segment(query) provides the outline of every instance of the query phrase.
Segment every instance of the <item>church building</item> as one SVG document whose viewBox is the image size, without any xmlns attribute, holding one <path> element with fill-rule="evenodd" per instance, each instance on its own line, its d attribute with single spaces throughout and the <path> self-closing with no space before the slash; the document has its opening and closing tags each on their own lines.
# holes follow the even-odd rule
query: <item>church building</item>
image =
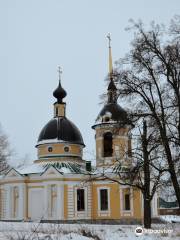
<svg viewBox="0 0 180 240">
<path fill-rule="evenodd" d="M 109 37 L 109 82 L 107 90 L 107 94 L 108 98 L 92 127 L 95 134 L 96 150 L 96 166 L 91 166 L 91 162 L 83 159 L 83 150 L 85 146 L 81 133 L 77 126 L 69 119 L 66 113 L 66 105 L 65 98 L 67 94 L 62 85 L 60 75 L 58 86 L 53 93 L 56 100 L 54 104 L 54 117 L 41 129 L 37 142 L 37 158 L 32 165 L 15 168 L 10 169 L 5 175 L 0 178 L 0 220 L 23 221 L 41 221 L 58 222 L 83 220 L 88 221 L 116 220 L 129 223 L 136 222 L 141 222 L 143 218 L 143 204 L 141 190 L 125 185 L 120 185 L 112 180 L 114 176 L 113 170 L 119 160 L 126 168 L 132 163 L 131 152 L 131 131 L 133 126 L 126 111 L 117 103 L 117 90 L 113 73 L 110 41 Z M 152 216 L 157 216 L 157 200 L 155 196 L 152 202 Z M 106 174 L 107 178 L 102 177 Z M 88 122 L 88 119 L 83 120 Z"/>
</svg>

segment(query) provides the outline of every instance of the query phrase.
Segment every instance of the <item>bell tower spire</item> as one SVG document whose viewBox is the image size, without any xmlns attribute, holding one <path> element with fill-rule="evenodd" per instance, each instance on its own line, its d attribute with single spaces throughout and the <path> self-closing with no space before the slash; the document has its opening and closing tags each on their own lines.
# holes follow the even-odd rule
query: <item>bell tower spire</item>
<svg viewBox="0 0 180 240">
<path fill-rule="evenodd" d="M 111 43 L 111 39 L 110 32 L 107 36 L 109 45 L 109 78 L 112 79 L 113 77 L 113 69 L 112 58 Z"/>
<path fill-rule="evenodd" d="M 117 101 L 117 89 L 114 82 L 114 78 L 113 69 L 112 58 L 111 43 L 111 39 L 110 32 L 107 36 L 108 40 L 109 50 L 109 80 L 110 80 L 107 91 L 109 92 L 107 92 L 108 98 L 108 103 L 116 103 Z"/>
<path fill-rule="evenodd" d="M 108 66 L 109 70 L 108 75 L 108 82 L 107 93 L 108 99 L 99 113 L 96 120 L 94 125 L 91 127 L 95 130 L 96 150 L 96 161 L 97 167 L 112 166 L 120 163 L 116 160 L 121 160 L 122 165 L 130 162 L 131 142 L 129 132 L 133 126 L 131 121 L 126 111 L 118 104 L 117 100 L 118 94 L 117 89 L 115 83 L 115 78 L 117 75 L 113 69 L 112 55 L 111 46 L 111 38 L 110 34 L 107 35 L 108 43 Z"/>
</svg>

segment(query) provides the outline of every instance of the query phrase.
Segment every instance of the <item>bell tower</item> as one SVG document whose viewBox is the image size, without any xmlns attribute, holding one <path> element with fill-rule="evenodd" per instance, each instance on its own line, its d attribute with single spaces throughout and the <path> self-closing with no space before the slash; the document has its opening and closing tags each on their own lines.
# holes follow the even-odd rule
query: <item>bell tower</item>
<svg viewBox="0 0 180 240">
<path fill-rule="evenodd" d="M 132 127 L 132 124 L 129 118 L 127 113 L 117 102 L 118 95 L 117 88 L 115 84 L 114 79 L 115 74 L 113 72 L 111 42 L 110 34 L 107 36 L 109 44 L 109 75 L 108 73 L 109 82 L 107 90 L 107 102 L 99 113 L 94 125 L 91 127 L 95 130 L 96 152 L 96 162 L 97 166 L 110 166 L 115 164 L 119 162 L 123 163 L 125 165 L 129 164 L 131 160 L 131 138 L 130 131 Z"/>
</svg>

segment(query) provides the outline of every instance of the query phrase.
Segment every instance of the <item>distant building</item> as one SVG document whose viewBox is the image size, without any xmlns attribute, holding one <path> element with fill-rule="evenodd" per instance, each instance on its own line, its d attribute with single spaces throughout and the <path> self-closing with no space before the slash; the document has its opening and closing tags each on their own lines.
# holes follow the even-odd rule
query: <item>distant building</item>
<svg viewBox="0 0 180 240">
<path fill-rule="evenodd" d="M 159 190 L 158 207 L 158 211 L 159 215 L 180 215 L 180 210 L 178 206 L 178 202 L 175 194 L 173 186 L 170 184 L 168 182 L 166 186 L 162 186 L 160 190 Z"/>
<path fill-rule="evenodd" d="M 122 186 L 110 180 L 101 180 L 98 177 L 102 171 L 113 176 L 113 169 L 117 162 L 117 157 L 125 167 L 132 163 L 131 154 L 124 155 L 124 151 L 131 152 L 131 140 L 130 133 L 132 125 L 127 113 L 117 102 L 117 91 L 113 76 L 112 67 L 111 48 L 109 44 L 109 83 L 107 91 L 108 99 L 99 114 L 95 123 L 92 127 L 95 131 L 96 151 L 96 170 L 92 169 L 90 162 L 83 159 L 83 149 L 85 146 L 81 133 L 74 123 L 69 120 L 66 115 L 66 103 L 62 100 L 66 97 L 66 93 L 61 84 L 61 76 L 59 79 L 59 84 L 53 94 L 56 99 L 54 106 L 54 117 L 44 126 L 39 135 L 36 147 L 37 149 L 37 158 L 31 166 L 27 166 L 16 169 L 12 168 L 7 174 L 0 179 L 0 214 L 1 220 L 13 220 L 17 221 L 40 220 L 46 221 L 77 220 L 120 220 L 124 222 L 142 221 L 143 215 L 142 195 L 140 190 L 125 185 Z M 156 196 L 152 202 L 152 215 L 157 216 L 157 200 Z M 88 121 L 84 115 L 83 118 Z"/>
</svg>

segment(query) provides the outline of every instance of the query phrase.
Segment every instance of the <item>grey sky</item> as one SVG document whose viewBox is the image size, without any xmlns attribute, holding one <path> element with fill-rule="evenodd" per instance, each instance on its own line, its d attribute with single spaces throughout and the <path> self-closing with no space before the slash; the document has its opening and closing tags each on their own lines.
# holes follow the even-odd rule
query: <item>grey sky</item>
<svg viewBox="0 0 180 240">
<path fill-rule="evenodd" d="M 63 69 L 62 82 L 68 94 L 65 99 L 67 103 L 67 115 L 79 128 L 83 136 L 86 146 L 85 151 L 91 151 L 95 149 L 94 133 L 91 127 L 101 107 L 98 105 L 99 101 L 99 95 L 105 90 L 104 78 L 107 73 L 108 54 L 107 41 L 106 36 L 109 31 L 112 35 L 112 48 L 114 61 L 123 56 L 129 50 L 129 43 L 132 38 L 132 33 L 125 32 L 124 28 L 128 25 L 128 21 L 131 17 L 135 20 L 141 19 L 147 24 L 153 20 L 159 23 L 168 24 L 170 19 L 176 14 L 180 13 L 180 0 L 127 0 L 125 1 L 119 0 L 29 0 L 0 0 L 0 29 L 1 33 L 0 44 L 0 108 L 1 112 L 0 117 L 0 121 L 10 140 L 17 153 L 16 160 L 22 158 L 27 152 L 33 161 L 36 157 L 36 152 L 35 145 L 41 129 L 53 116 L 53 104 L 55 100 L 51 94 L 58 84 L 57 66 L 61 65 Z"/>
</svg>

